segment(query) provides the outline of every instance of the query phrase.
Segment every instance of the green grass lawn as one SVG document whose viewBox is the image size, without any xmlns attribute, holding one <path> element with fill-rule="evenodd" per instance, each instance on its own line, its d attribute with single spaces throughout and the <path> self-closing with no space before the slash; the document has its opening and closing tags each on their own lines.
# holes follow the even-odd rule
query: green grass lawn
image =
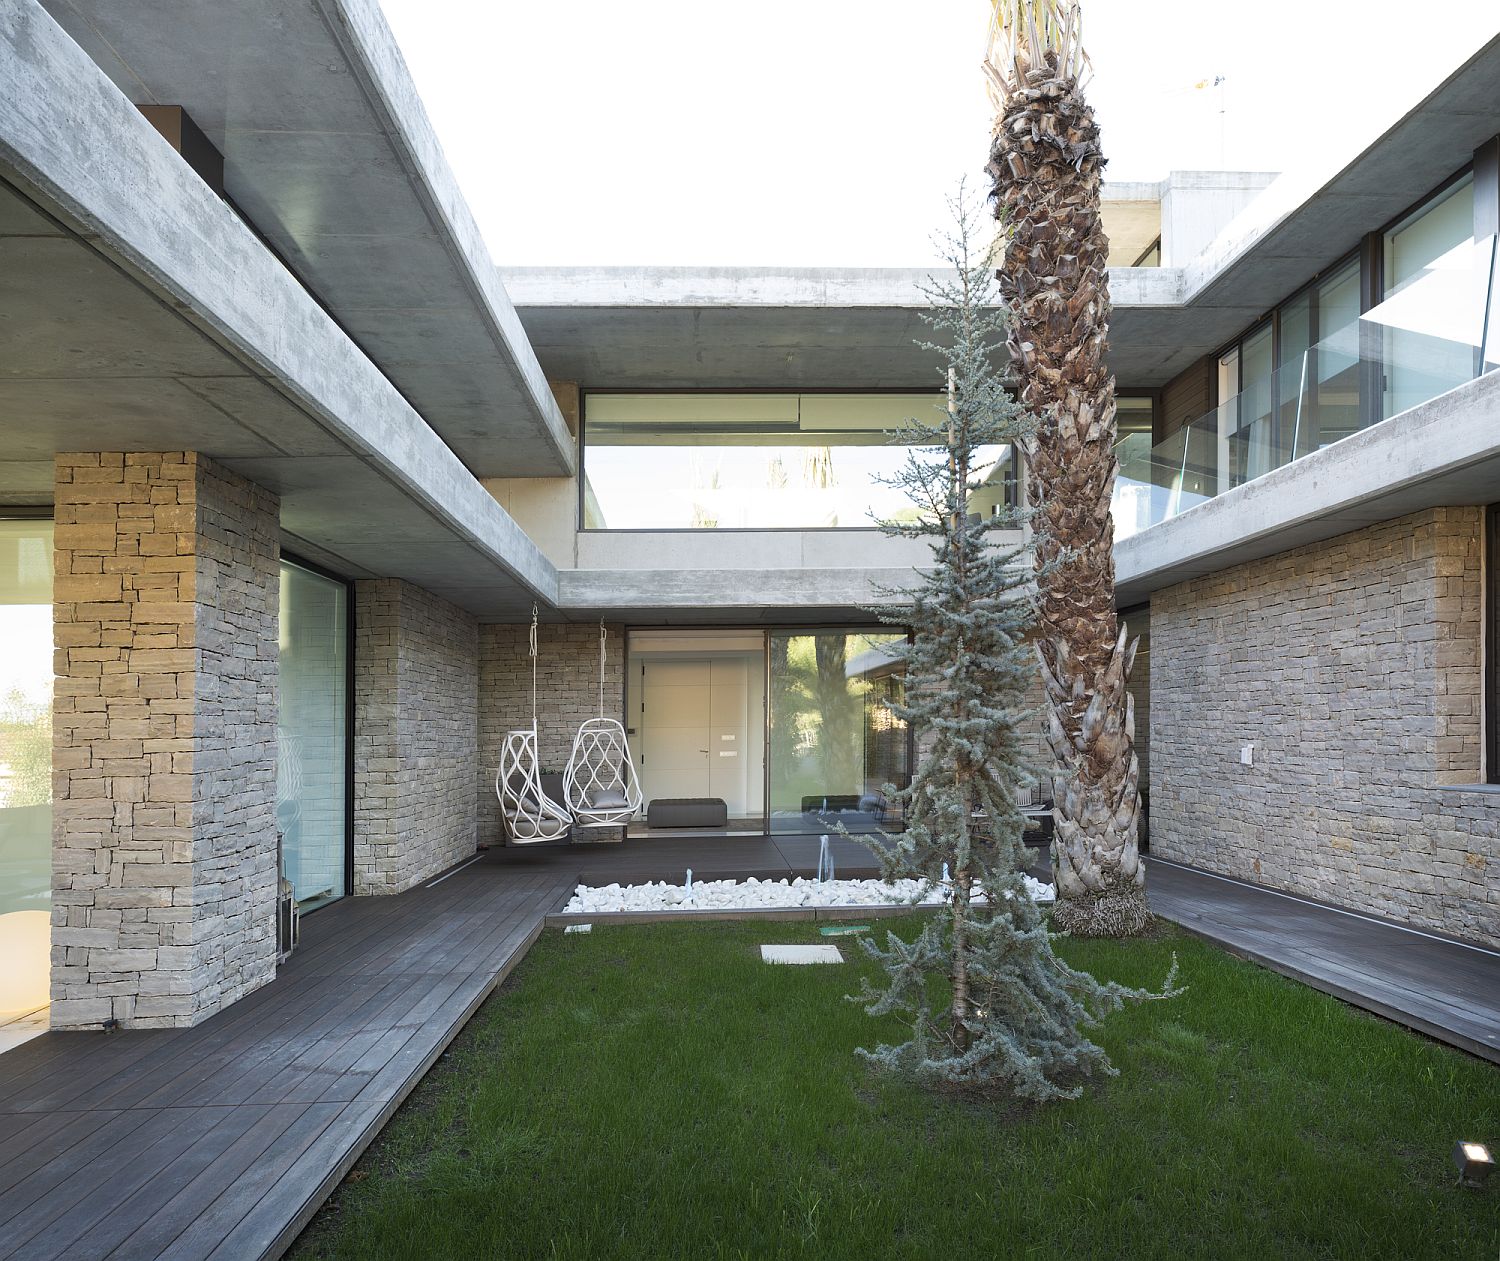
<svg viewBox="0 0 1500 1261">
<path fill-rule="evenodd" d="M 1457 1187 L 1449 1152 L 1458 1137 L 1500 1141 L 1500 1069 L 1432 1043 L 1183 935 L 1130 943 L 1064 942 L 1060 953 L 1098 975 L 1140 985 L 1159 984 L 1175 949 L 1189 991 L 1179 999 L 1133 1007 L 1108 1021 L 1100 1035 L 1121 1074 L 1074 1101 L 1027 1110 L 973 1094 L 935 1092 L 872 1074 L 852 1050 L 898 1034 L 842 1000 L 868 961 L 844 938 L 845 966 L 772 967 L 759 962 L 759 943 L 820 941 L 813 923 L 599 926 L 588 936 L 549 931 L 414 1093 L 293 1250 L 300 1258 L 983 1257 L 1427 1257 L 1495 1259 L 1500 1253 L 1500 1184 L 1478 1193 Z"/>
</svg>

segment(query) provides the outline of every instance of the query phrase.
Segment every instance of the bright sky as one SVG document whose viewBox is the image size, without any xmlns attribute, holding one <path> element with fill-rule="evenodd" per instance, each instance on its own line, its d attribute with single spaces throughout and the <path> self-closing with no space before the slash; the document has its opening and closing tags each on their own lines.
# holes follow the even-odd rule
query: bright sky
<svg viewBox="0 0 1500 1261">
<path fill-rule="evenodd" d="M 965 173 L 983 183 L 990 114 L 979 69 L 988 7 L 982 0 L 763 0 L 750 6 L 691 0 L 546 0 L 382 0 L 454 170 L 497 261 L 511 265 L 653 265 L 924 266 L 931 262 L 930 233 L 944 222 L 943 198 Z M 1262 0 L 1250 6 L 1204 0 L 1095 0 L 1085 5 L 1085 42 L 1096 68 L 1089 92 L 1103 127 L 1110 179 L 1158 179 L 1174 168 L 1285 170 L 1347 156 L 1349 141 L 1372 139 L 1500 29 L 1500 4 L 1471 0 L 1414 9 L 1409 0 Z M 1190 85 L 1217 76 L 1226 79 L 1222 92 Z"/>
</svg>

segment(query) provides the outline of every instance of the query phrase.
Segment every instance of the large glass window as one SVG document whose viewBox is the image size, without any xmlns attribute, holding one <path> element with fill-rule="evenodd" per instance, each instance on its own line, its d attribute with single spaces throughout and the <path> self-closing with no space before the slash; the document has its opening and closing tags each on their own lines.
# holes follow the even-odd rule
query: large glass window
<svg viewBox="0 0 1500 1261">
<path fill-rule="evenodd" d="M 1398 414 L 1472 378 L 1476 373 L 1474 296 L 1477 287 L 1472 283 L 1474 210 L 1472 176 L 1465 176 L 1384 234 L 1384 303 L 1380 312 L 1385 336 L 1385 386 L 1382 416 Z"/>
<path fill-rule="evenodd" d="M 1115 448 L 1118 464 L 1114 509 L 1116 539 L 1126 538 L 1150 524 L 1152 487 L 1151 468 L 1154 422 L 1154 400 L 1148 395 L 1121 395 L 1116 400 L 1117 439 Z"/>
<path fill-rule="evenodd" d="M 303 909 L 317 907 L 346 893 L 349 683 L 348 585 L 284 560 L 281 566 L 277 814 L 282 837 L 284 871 Z"/>
<path fill-rule="evenodd" d="M 829 528 L 872 527 L 878 519 L 899 519 L 913 511 L 902 491 L 882 483 L 902 466 L 906 449 L 892 442 L 893 435 L 912 417 L 928 419 L 945 404 L 941 393 L 887 394 L 590 394 L 585 398 L 583 528 L 615 530 Z M 1009 446 L 983 447 L 976 475 L 984 484 L 970 504 L 970 511 L 988 516 L 1015 494 L 1015 462 Z"/>
<path fill-rule="evenodd" d="M 52 598 L 53 578 L 53 526 L 49 520 L 0 520 L 0 962 L 0 1025 L 16 1020 L 48 1004 L 52 834 L 51 779 L 53 644 Z"/>
<path fill-rule="evenodd" d="M 1356 432 L 1361 426 L 1358 329 L 1360 295 L 1358 259 L 1352 259 L 1284 304 L 1279 311 L 1278 378 L 1278 454 L 1282 461 L 1306 454 Z"/>
<path fill-rule="evenodd" d="M 770 826 L 773 832 L 826 833 L 837 823 L 854 832 L 901 826 L 898 807 L 885 790 L 887 785 L 905 786 L 911 769 L 908 729 L 883 702 L 901 697 L 901 661 L 891 648 L 906 638 L 889 632 L 832 630 L 828 631 L 772 631 L 769 637 L 769 745 Z"/>
</svg>

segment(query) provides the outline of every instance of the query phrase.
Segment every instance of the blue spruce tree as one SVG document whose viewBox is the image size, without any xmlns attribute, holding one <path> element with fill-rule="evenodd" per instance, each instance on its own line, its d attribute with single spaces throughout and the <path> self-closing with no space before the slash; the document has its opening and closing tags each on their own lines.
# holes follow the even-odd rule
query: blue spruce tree
<svg viewBox="0 0 1500 1261">
<path fill-rule="evenodd" d="M 908 520 L 881 523 L 887 535 L 929 540 L 934 560 L 912 588 L 894 594 L 881 619 L 911 628 L 912 642 L 905 648 L 905 694 L 891 709 L 913 728 L 918 756 L 911 784 L 897 795 L 904 805 L 906 830 L 874 841 L 887 879 L 915 878 L 936 886 L 951 875 L 951 898 L 910 943 L 889 932 L 884 947 L 867 939 L 864 947 L 885 967 L 885 980 L 855 996 L 873 1017 L 897 1012 L 911 1028 L 909 1041 L 859 1052 L 878 1066 L 954 1082 L 999 1082 L 1019 1097 L 1037 1100 L 1076 1096 L 1084 1079 L 1115 1072 L 1086 1031 L 1127 1000 L 1171 993 L 1172 976 L 1158 995 L 1098 981 L 1055 956 L 1044 914 L 1027 893 L 1020 794 L 1034 781 L 1023 731 L 1037 720 L 1026 699 L 1039 667 L 1031 636 L 1035 620 L 1034 575 L 1027 548 L 998 542 L 1022 526 L 1023 510 L 998 504 L 991 515 L 970 513 L 970 497 L 982 484 L 977 476 L 1001 443 L 1017 450 L 1031 423 L 1011 396 L 997 365 L 1009 362 L 991 252 L 977 247 L 982 219 L 962 188 L 951 202 L 957 228 L 941 239 L 952 276 L 926 287 L 933 341 L 918 343 L 941 358 L 947 386 L 946 408 L 910 422 L 898 438 L 910 451 L 904 466 L 892 480 L 917 507 Z M 933 1006 L 938 992 L 945 993 L 945 1010 Z"/>
</svg>

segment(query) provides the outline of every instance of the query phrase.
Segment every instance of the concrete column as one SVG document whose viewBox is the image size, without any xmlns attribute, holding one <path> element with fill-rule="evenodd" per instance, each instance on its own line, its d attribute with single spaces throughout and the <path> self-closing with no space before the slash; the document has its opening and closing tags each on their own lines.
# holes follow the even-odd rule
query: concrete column
<svg viewBox="0 0 1500 1261">
<path fill-rule="evenodd" d="M 476 850 L 474 781 L 478 764 L 478 623 L 472 614 L 398 578 L 355 583 L 355 754 L 354 893 L 360 894 L 400 893 Z"/>
<path fill-rule="evenodd" d="M 195 452 L 146 453 L 90 452 L 56 456 L 56 517 L 52 1027 L 92 1027 L 110 1019 L 136 1027 L 193 1025 L 274 976 L 275 816 L 279 557 L 277 497 Z"/>
</svg>

